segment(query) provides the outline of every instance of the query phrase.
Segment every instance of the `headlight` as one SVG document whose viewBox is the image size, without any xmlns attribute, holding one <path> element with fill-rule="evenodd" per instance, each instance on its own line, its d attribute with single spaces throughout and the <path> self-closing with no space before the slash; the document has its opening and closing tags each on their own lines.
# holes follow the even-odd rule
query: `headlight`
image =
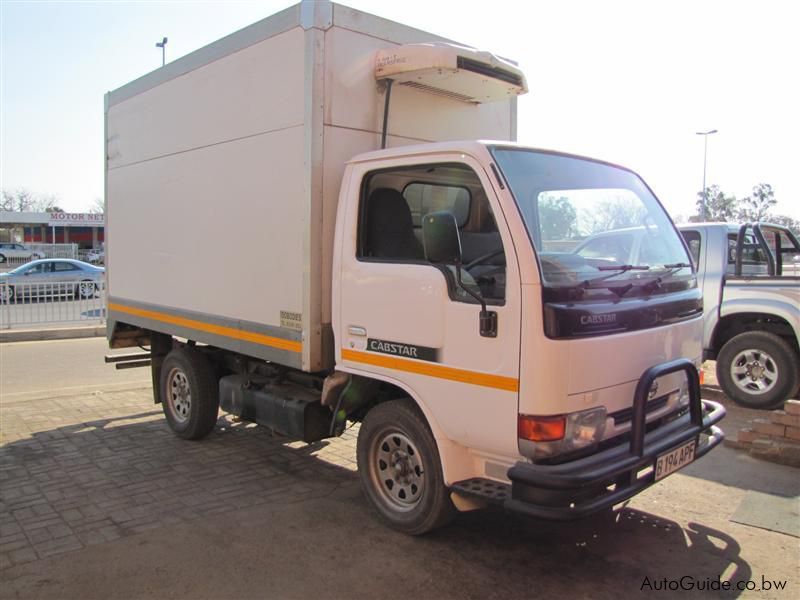
<svg viewBox="0 0 800 600">
<path fill-rule="evenodd" d="M 522 453 L 534 459 L 553 456 L 588 447 L 600 441 L 604 433 L 607 414 L 605 407 L 599 407 L 591 409 L 563 415 L 541 417 L 528 415 L 518 415 L 518 432 Z"/>
</svg>

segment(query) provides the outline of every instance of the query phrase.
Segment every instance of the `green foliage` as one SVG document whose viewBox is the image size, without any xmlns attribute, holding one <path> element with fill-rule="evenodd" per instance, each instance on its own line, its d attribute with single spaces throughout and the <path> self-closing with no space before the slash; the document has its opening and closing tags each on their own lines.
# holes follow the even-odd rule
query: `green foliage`
<svg viewBox="0 0 800 600">
<path fill-rule="evenodd" d="M 766 183 L 760 183 L 754 187 L 751 195 L 741 199 L 727 195 L 716 185 L 706 188 L 708 198 L 706 208 L 706 218 L 702 218 L 703 196 L 703 191 L 697 193 L 698 199 L 696 203 L 697 214 L 689 217 L 688 222 L 712 221 L 733 222 L 767 222 L 785 226 L 797 234 L 800 230 L 800 221 L 785 215 L 774 215 L 769 212 L 777 202 L 771 185 Z"/>
<path fill-rule="evenodd" d="M 753 222 L 759 222 L 765 220 L 771 208 L 777 203 L 771 185 L 765 183 L 761 183 L 753 187 L 752 195 L 743 199 L 740 205 L 738 217 L 740 221 Z"/>
<path fill-rule="evenodd" d="M 560 240 L 573 237 L 576 233 L 577 229 L 577 217 L 575 209 L 566 197 L 543 196 L 539 204 L 539 211 L 541 226 L 542 238 L 545 240 Z"/>
<path fill-rule="evenodd" d="M 737 200 L 735 196 L 726 196 L 716 184 L 706 188 L 705 200 L 706 206 L 705 216 L 703 212 L 704 195 L 703 190 L 697 193 L 698 198 L 696 203 L 697 209 L 697 216 L 689 219 L 694 222 L 701 221 L 722 222 L 735 221 L 737 214 Z"/>
<path fill-rule="evenodd" d="M 593 222 L 585 224 L 589 234 L 593 234 L 599 232 L 638 226 L 642 224 L 646 211 L 645 207 L 635 198 L 620 197 L 614 200 L 600 202 L 592 214 Z"/>
</svg>

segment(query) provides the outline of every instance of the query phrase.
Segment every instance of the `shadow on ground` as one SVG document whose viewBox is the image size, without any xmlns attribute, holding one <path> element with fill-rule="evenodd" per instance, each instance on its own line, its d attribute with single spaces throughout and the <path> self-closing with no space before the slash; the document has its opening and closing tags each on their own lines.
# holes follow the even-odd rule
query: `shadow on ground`
<svg viewBox="0 0 800 600">
<path fill-rule="evenodd" d="M 735 539 L 702 523 L 690 523 L 685 531 L 675 521 L 630 508 L 575 523 L 537 522 L 493 509 L 460 515 L 452 526 L 420 538 L 410 538 L 386 529 L 370 515 L 353 470 L 344 467 L 352 458 L 353 432 L 338 440 L 307 446 L 292 444 L 262 428 L 236 423 L 222 416 L 214 433 L 201 443 L 176 439 L 155 410 L 115 419 L 96 420 L 42 432 L 0 448 L 0 554 L 9 584 L 0 595 L 23 595 L 34 589 L 43 596 L 77 594 L 83 576 L 97 595 L 135 596 L 158 590 L 161 596 L 185 596 L 197 585 L 204 596 L 303 595 L 313 592 L 333 597 L 378 597 L 412 594 L 422 597 L 506 597 L 523 594 L 607 597 L 657 589 L 663 579 L 707 582 L 724 573 L 727 580 L 745 581 L 753 575 Z M 159 587 L 144 587 L 140 575 L 150 569 Z M 241 575 L 219 581 L 226 568 Z M 292 578 L 280 579 L 282 569 Z"/>
</svg>

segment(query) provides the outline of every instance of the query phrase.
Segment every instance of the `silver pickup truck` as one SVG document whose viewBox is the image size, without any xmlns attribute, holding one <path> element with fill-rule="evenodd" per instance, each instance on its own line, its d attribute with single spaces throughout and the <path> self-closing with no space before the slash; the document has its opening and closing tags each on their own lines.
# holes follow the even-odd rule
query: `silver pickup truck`
<svg viewBox="0 0 800 600">
<path fill-rule="evenodd" d="M 698 223 L 679 226 L 698 270 L 698 282 L 702 288 L 704 300 L 704 359 L 717 361 L 717 378 L 724 392 L 738 404 L 752 408 L 772 408 L 795 396 L 800 384 L 800 350 L 797 345 L 800 334 L 800 245 L 795 235 L 784 227 L 768 224 Z"/>
</svg>

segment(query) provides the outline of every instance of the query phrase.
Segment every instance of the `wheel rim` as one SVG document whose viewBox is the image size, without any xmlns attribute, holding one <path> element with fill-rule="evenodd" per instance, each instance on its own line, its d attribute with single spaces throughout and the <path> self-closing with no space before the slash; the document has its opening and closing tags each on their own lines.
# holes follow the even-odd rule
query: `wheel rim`
<svg viewBox="0 0 800 600">
<path fill-rule="evenodd" d="M 171 413 L 177 422 L 184 423 L 189 420 L 191 408 L 191 392 L 189 382 L 185 373 L 179 369 L 173 368 L 168 375 L 167 382 L 167 398 Z"/>
<path fill-rule="evenodd" d="M 90 282 L 82 282 L 80 285 L 80 294 L 83 298 L 87 298 L 94 294 L 94 284 Z"/>
<path fill-rule="evenodd" d="M 732 361 L 730 371 L 732 380 L 739 389 L 751 395 L 759 395 L 767 393 L 774 388 L 778 381 L 779 374 L 777 363 L 767 352 L 757 349 L 747 349 L 738 353 Z"/>
<path fill-rule="evenodd" d="M 417 448 L 407 436 L 397 430 L 383 432 L 376 437 L 369 454 L 369 470 L 374 486 L 382 501 L 393 509 L 405 512 L 413 510 L 421 501 L 425 483 L 424 466 Z"/>
</svg>

